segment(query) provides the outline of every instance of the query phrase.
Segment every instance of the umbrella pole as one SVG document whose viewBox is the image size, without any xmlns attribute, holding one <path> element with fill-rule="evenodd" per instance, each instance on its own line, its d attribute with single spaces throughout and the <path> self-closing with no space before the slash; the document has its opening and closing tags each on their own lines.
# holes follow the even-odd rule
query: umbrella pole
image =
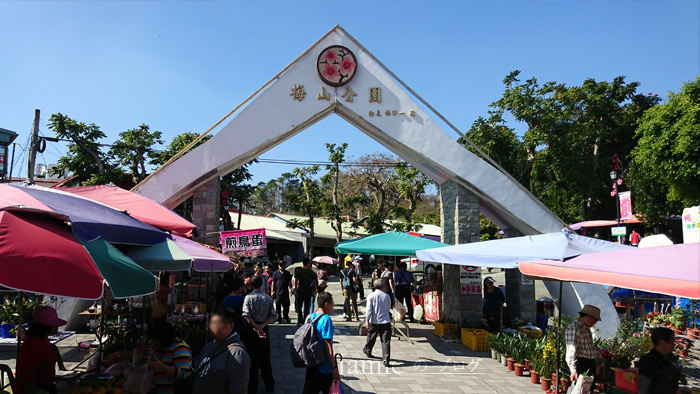
<svg viewBox="0 0 700 394">
<path fill-rule="evenodd" d="M 105 322 L 105 300 L 106 294 L 103 293 L 103 296 L 101 300 L 100 315 L 99 339 L 99 347 L 100 357 L 102 357 L 103 347 L 103 341 Z"/>
<path fill-rule="evenodd" d="M 561 330 L 562 298 L 562 291 L 563 283 L 564 282 L 560 281 L 558 301 L 558 311 L 557 334 L 557 350 L 556 361 L 557 365 L 556 370 L 556 378 L 555 389 L 558 391 L 560 379 L 560 372 L 561 350 Z"/>
<path fill-rule="evenodd" d="M 18 319 L 18 324 L 16 329 L 17 343 L 16 365 L 19 365 L 19 361 L 21 342 L 22 342 L 20 333 L 22 329 L 22 317 L 23 311 L 24 293 L 20 291 L 19 296 L 19 306 L 18 310 L 19 314 Z"/>
</svg>

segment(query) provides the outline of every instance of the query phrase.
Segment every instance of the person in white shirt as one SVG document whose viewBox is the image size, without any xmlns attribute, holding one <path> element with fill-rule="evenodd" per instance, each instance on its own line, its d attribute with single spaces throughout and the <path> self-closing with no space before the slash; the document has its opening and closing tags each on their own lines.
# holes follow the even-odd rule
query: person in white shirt
<svg viewBox="0 0 700 394">
<path fill-rule="evenodd" d="M 377 288 L 367 297 L 366 308 L 366 323 L 368 334 L 366 344 L 363 349 L 363 353 L 371 358 L 371 353 L 378 335 L 380 338 L 382 350 L 382 355 L 384 366 L 388 367 L 390 360 L 390 343 L 392 331 L 390 309 L 391 311 L 391 297 L 386 290 L 387 284 L 385 281 L 382 288 Z"/>
</svg>

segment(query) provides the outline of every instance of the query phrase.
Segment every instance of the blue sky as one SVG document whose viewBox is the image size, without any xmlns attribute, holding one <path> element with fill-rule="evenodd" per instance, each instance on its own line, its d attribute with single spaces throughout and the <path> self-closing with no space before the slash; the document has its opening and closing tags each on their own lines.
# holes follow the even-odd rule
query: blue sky
<svg viewBox="0 0 700 394">
<path fill-rule="evenodd" d="M 607 81 L 621 74 L 641 83 L 642 91 L 665 95 L 700 74 L 700 2 L 696 1 L 459 1 L 439 2 L 397 1 L 251 2 L 188 1 L 36 2 L 0 2 L 0 127 L 19 132 L 18 144 L 25 147 L 30 131 L 35 107 L 42 110 L 41 134 L 52 135 L 44 124 L 52 113 L 61 112 L 80 121 L 99 124 L 112 143 L 120 132 L 144 123 L 164 133 L 166 141 L 184 131 L 203 132 L 338 23 L 369 50 L 463 131 L 502 93 L 502 78 L 514 69 L 520 69 L 524 78 L 535 76 L 541 81 L 554 80 L 577 86 L 588 77 Z M 326 160 L 323 142 L 349 142 L 349 154 L 355 156 L 384 149 L 337 117 L 330 117 L 263 156 L 276 159 Z M 268 180 L 294 167 L 261 163 L 252 168 L 255 182 Z M 51 164 L 67 149 L 65 143 L 51 144 L 37 162 Z M 19 166 L 24 176 L 26 161 Z"/>
</svg>

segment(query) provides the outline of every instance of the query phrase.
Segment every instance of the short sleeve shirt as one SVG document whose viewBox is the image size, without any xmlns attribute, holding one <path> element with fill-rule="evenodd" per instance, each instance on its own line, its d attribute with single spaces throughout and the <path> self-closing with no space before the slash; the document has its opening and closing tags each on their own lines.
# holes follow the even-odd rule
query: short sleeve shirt
<svg viewBox="0 0 700 394">
<path fill-rule="evenodd" d="M 289 287 L 291 280 L 291 275 L 287 270 L 281 271 L 278 270 L 274 272 L 272 276 L 272 280 L 275 286 L 275 290 L 277 294 L 283 294 Z"/>
<path fill-rule="evenodd" d="M 333 341 L 333 324 L 331 319 L 328 315 L 324 315 L 320 317 L 316 323 L 317 335 L 319 341 L 322 342 L 327 339 Z M 326 358 L 318 367 L 320 373 L 327 374 L 332 374 L 333 370 L 330 361 Z M 311 320 L 315 319 L 319 314 L 314 312 L 311 316 Z"/>
<path fill-rule="evenodd" d="M 299 282 L 299 288 L 300 292 L 306 292 L 311 293 L 313 289 L 313 283 L 316 278 L 316 274 L 312 269 L 303 268 L 295 273 L 295 277 Z"/>
</svg>

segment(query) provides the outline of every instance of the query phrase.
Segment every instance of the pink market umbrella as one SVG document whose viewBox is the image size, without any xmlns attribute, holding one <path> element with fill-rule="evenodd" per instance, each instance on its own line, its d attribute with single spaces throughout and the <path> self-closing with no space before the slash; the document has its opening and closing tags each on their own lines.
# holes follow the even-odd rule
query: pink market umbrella
<svg viewBox="0 0 700 394">
<path fill-rule="evenodd" d="M 609 252 L 586 254 L 564 261 L 539 260 L 519 263 L 518 267 L 523 274 L 536 279 L 585 282 L 615 286 L 700 300 L 700 243 L 644 248 L 634 248 Z"/>
<path fill-rule="evenodd" d="M 61 188 L 61 190 L 93 200 L 112 207 L 118 210 L 127 211 L 129 215 L 143 222 L 160 229 L 191 237 L 195 234 L 197 230 L 196 226 L 163 205 L 155 201 L 132 192 L 113 185 L 99 185 L 97 186 L 88 186 Z"/>
<path fill-rule="evenodd" d="M 189 255 L 192 259 L 195 270 L 201 272 L 226 272 L 232 268 L 232 264 L 228 256 L 219 253 L 203 245 L 185 238 L 174 235 L 171 236 L 176 246 L 180 248 L 185 254 Z"/>
<path fill-rule="evenodd" d="M 313 259 L 313 261 L 319 264 L 339 264 L 338 260 L 329 256 L 318 256 Z"/>
</svg>

